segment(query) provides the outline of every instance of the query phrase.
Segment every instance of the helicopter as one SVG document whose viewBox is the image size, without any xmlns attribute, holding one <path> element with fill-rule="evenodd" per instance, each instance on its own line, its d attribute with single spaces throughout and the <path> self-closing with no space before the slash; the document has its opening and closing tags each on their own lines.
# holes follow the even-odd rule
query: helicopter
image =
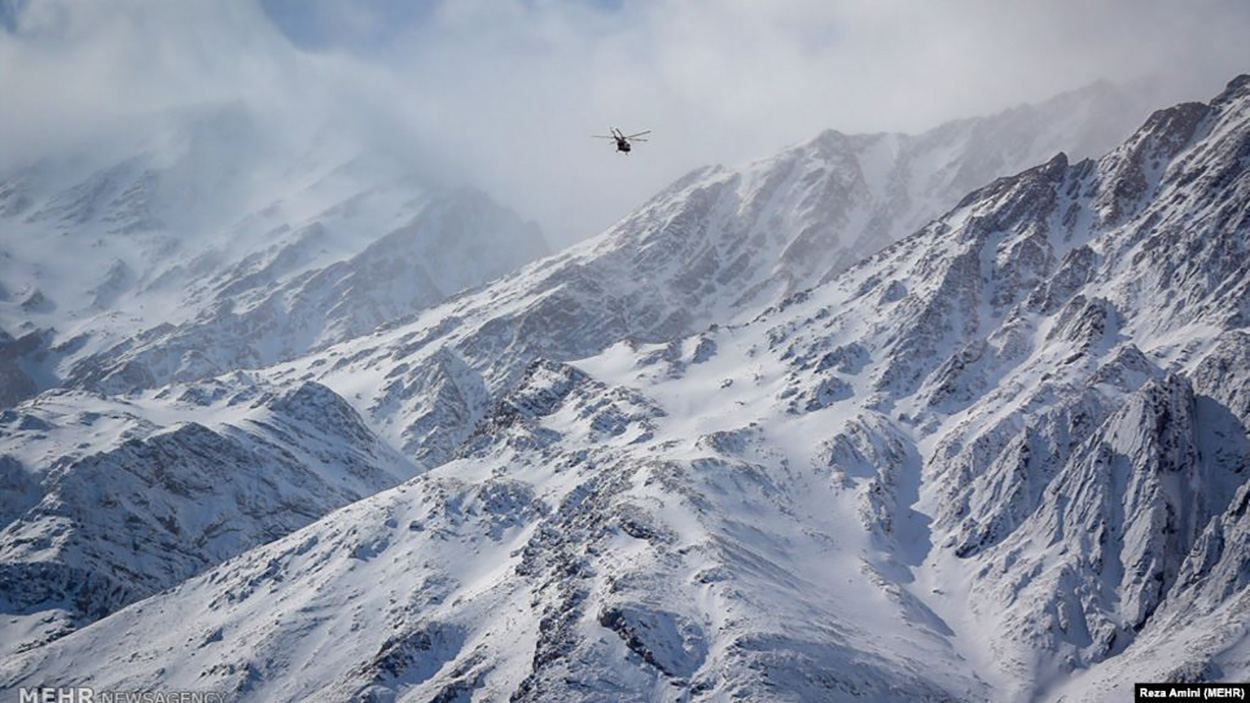
<svg viewBox="0 0 1250 703">
<path fill-rule="evenodd" d="M 631 142 L 644 142 L 648 140 L 638 138 L 644 135 L 649 134 L 651 130 L 644 131 L 630 135 L 624 135 L 622 131 L 614 127 L 610 127 L 610 135 L 591 135 L 595 138 L 616 140 L 616 151 L 628 154 L 631 150 Z"/>
</svg>

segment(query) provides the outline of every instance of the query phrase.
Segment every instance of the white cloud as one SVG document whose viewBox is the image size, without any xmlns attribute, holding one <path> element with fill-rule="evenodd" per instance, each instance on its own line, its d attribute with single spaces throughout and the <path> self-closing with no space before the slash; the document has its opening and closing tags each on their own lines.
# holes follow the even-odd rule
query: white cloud
<svg viewBox="0 0 1250 703">
<path fill-rule="evenodd" d="M 23 32 L 0 39 L 0 153 L 17 154 L 80 131 L 97 117 L 235 95 L 295 121 L 331 120 L 347 133 L 423 161 L 433 173 L 479 185 L 543 225 L 559 244 L 592 234 L 690 167 L 759 157 L 830 126 L 849 131 L 922 129 L 946 119 L 997 110 L 1105 77 L 1120 80 L 1159 76 L 1162 99 L 1205 97 L 1238 71 L 1250 70 L 1244 38 L 1250 30 L 1250 4 L 1236 0 L 1105 0 L 1098 2 L 955 0 L 940 2 L 785 0 L 659 0 L 623 3 L 619 9 L 568 1 L 449 0 L 418 13 L 388 12 L 386 0 L 354 13 L 329 0 L 318 1 L 322 33 L 341 28 L 343 40 L 316 54 L 293 47 L 252 3 L 94 2 L 90 0 L 33 0 L 23 16 Z M 630 130 L 654 129 L 654 138 L 629 157 L 614 155 L 608 144 L 587 138 L 611 125 Z M 399 18 L 412 22 L 409 27 L 369 27 Z"/>
</svg>

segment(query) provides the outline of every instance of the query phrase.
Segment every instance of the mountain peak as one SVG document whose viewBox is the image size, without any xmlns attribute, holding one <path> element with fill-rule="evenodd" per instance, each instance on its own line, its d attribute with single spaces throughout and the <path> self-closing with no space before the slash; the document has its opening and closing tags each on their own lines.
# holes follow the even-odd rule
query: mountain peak
<svg viewBox="0 0 1250 703">
<path fill-rule="evenodd" d="M 1250 74 L 1241 74 L 1229 81 L 1225 88 L 1212 102 L 1213 106 L 1225 104 L 1244 97 L 1250 94 Z"/>
</svg>

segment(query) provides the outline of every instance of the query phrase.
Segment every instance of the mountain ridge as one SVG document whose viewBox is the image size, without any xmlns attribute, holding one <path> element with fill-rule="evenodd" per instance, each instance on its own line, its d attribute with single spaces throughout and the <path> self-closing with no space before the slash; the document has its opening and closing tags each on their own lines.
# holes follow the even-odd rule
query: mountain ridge
<svg viewBox="0 0 1250 703">
<path fill-rule="evenodd" d="M 758 314 L 674 339 L 629 337 L 571 361 L 519 353 L 512 345 L 581 320 L 560 307 L 602 283 L 586 271 L 514 293 L 505 282 L 455 300 L 411 326 L 389 329 L 327 353 L 325 367 L 297 361 L 266 372 L 266 384 L 318 379 L 345 389 L 388 379 L 386 403 L 423 402 L 412 355 L 442 336 L 468 345 L 436 350 L 450 406 L 485 386 L 473 433 L 451 460 L 46 645 L 0 663 L 0 681 L 9 688 L 49 676 L 119 688 L 210 685 L 253 699 L 394 699 L 633 700 L 741 697 L 754 699 L 999 700 L 1114 699 L 1133 680 L 1236 678 L 1245 674 L 1246 555 L 1243 532 L 1250 451 L 1246 428 L 1243 252 L 1250 237 L 1250 96 L 1244 75 L 1201 109 L 1184 105 L 1157 112 L 1120 146 L 1095 161 L 1058 157 L 980 188 L 911 236 Z M 511 328 L 496 322 L 531 297 L 553 306 Z M 515 359 L 515 367 L 476 368 L 464 359 L 470 348 Z M 533 278 L 576 262 L 577 251 L 531 264 L 519 276 Z M 678 210 L 676 231 L 697 232 L 707 221 Z M 171 633 L 164 623 L 170 612 L 198 614 L 187 627 Z M 714 171 L 681 183 L 697 202 Z M 650 311 L 649 330 L 664 331 L 673 312 Z M 666 204 L 653 201 L 635 216 L 664 220 Z M 491 304 L 496 317 L 473 318 L 474 297 Z M 663 247 L 637 255 L 666 259 Z"/>
</svg>

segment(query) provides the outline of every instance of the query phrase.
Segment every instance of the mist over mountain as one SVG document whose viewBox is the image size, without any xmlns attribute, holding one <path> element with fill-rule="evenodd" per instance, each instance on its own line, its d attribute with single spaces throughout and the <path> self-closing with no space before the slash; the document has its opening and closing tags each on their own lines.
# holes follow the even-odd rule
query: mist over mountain
<svg viewBox="0 0 1250 703">
<path fill-rule="evenodd" d="M 162 345 L 163 369 L 126 369 L 127 386 L 153 386 L 157 380 L 193 380 L 237 369 L 265 366 L 359 334 L 491 279 L 549 251 L 539 229 L 473 188 L 438 186 L 388 153 L 361 152 L 329 131 L 294 135 L 240 102 L 206 104 L 151 114 L 103 132 L 99 141 L 45 158 L 0 177 L 0 218 L 7 235 L 0 245 L 0 326 L 12 339 L 7 383 L 0 388 L 8 404 L 40 390 L 68 384 L 107 388 L 98 365 L 136 347 Z"/>
</svg>

